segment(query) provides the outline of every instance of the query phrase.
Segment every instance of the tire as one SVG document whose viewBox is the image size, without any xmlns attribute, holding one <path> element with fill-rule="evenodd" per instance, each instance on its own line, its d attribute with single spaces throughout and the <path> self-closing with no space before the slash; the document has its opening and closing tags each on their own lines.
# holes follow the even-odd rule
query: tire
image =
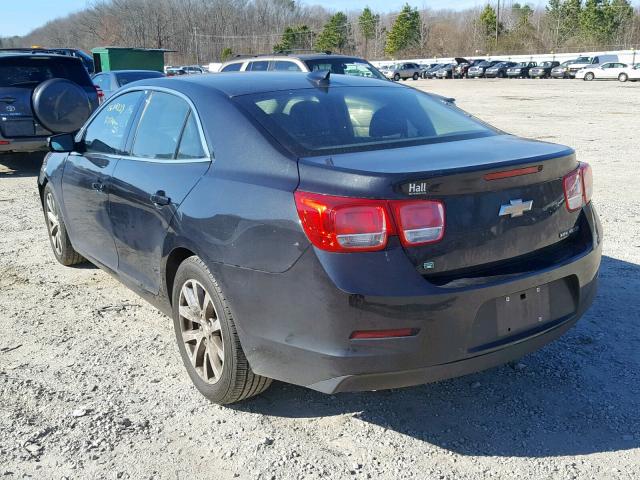
<svg viewBox="0 0 640 480">
<path fill-rule="evenodd" d="M 396 73 L 393 78 L 393 80 L 397 82 L 398 81 L 402 78 L 401 77 L 399 73 Z"/>
<path fill-rule="evenodd" d="M 414 73 L 412 77 L 414 81 L 418 80 L 419 76 L 419 74 L 418 73 Z"/>
<path fill-rule="evenodd" d="M 65 266 L 70 266 L 82 263 L 87 260 L 76 252 L 71 243 L 54 194 L 50 184 L 47 183 L 43 192 L 43 211 L 49 239 L 52 250 L 57 261 Z"/>
<path fill-rule="evenodd" d="M 587 81 L 593 81 L 595 78 L 595 76 L 591 71 L 584 76 L 584 80 Z"/>
<path fill-rule="evenodd" d="M 625 73 L 620 73 L 618 77 L 618 80 L 621 82 L 627 82 L 628 80 L 628 75 Z"/>
<path fill-rule="evenodd" d="M 238 402 L 259 394 L 266 390 L 273 380 L 253 373 L 242 348 L 230 307 L 219 285 L 203 261 L 195 255 L 183 261 L 176 273 L 172 295 L 173 316 L 174 328 L 180 354 L 188 374 L 198 391 L 212 402 L 223 405 Z"/>
</svg>

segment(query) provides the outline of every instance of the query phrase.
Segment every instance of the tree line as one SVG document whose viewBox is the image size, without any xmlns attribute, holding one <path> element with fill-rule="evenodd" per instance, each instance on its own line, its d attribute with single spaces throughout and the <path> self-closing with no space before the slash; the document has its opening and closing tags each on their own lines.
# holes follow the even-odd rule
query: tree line
<svg viewBox="0 0 640 480">
<path fill-rule="evenodd" d="M 331 12 L 320 6 L 306 6 L 294 0 L 97 0 L 89 7 L 79 12 L 51 21 L 22 37 L 0 38 L 0 47 L 40 45 L 50 47 L 74 47 L 88 50 L 97 46 L 124 46 L 168 49 L 169 63 L 205 63 L 227 59 L 233 55 L 305 50 L 347 53 L 374 59 L 391 58 L 470 56 L 481 54 L 530 53 L 553 51 L 640 48 L 640 9 L 634 9 L 629 0 L 549 0 L 545 7 L 533 7 L 525 3 L 493 0 L 485 6 L 462 11 L 419 9 L 406 4 L 399 12 L 381 13 L 370 9 Z"/>
</svg>

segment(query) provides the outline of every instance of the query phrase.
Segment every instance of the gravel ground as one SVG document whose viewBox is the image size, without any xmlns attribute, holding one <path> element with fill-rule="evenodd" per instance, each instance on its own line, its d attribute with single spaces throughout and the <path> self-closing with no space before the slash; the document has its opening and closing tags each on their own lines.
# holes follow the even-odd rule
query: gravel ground
<svg viewBox="0 0 640 480">
<path fill-rule="evenodd" d="M 457 99 L 460 106 L 501 128 L 520 135 L 571 145 L 594 169 L 596 203 L 604 225 L 606 238 L 598 299 L 584 318 L 562 339 L 516 363 L 461 378 L 409 389 L 329 396 L 278 382 L 260 397 L 237 406 L 219 407 L 206 402 L 191 384 L 180 362 L 170 321 L 101 270 L 90 267 L 66 268 L 56 263 L 49 246 L 37 195 L 36 178 L 41 156 L 0 156 L 0 474 L 1 478 L 246 479 L 357 478 L 483 479 L 487 478 L 584 479 L 636 479 L 640 477 L 640 180 L 640 84 L 563 81 L 441 81 L 406 82 Z"/>
</svg>

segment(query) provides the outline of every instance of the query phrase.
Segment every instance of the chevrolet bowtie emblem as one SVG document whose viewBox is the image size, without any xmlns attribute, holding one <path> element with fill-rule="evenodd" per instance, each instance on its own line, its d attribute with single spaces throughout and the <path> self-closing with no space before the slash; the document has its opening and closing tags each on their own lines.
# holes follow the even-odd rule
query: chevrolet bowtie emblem
<svg viewBox="0 0 640 480">
<path fill-rule="evenodd" d="M 523 201 L 522 199 L 510 200 L 510 204 L 500 206 L 499 216 L 510 215 L 512 218 L 522 216 L 524 212 L 530 211 L 533 205 L 533 201 Z"/>
</svg>

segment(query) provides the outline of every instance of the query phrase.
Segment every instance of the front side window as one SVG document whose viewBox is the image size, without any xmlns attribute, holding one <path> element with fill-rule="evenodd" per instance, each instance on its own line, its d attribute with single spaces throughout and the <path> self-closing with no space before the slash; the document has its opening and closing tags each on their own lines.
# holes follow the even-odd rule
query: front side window
<svg viewBox="0 0 640 480">
<path fill-rule="evenodd" d="M 154 159 L 171 159 L 175 158 L 179 140 L 190 108 L 186 101 L 175 95 L 162 92 L 153 91 L 147 100 L 138 125 L 131 153 L 133 156 Z"/>
<path fill-rule="evenodd" d="M 84 139 L 87 153 L 123 154 L 125 138 L 129 128 L 130 123 L 137 108 L 138 103 L 143 96 L 143 92 L 139 91 L 134 91 L 119 96 L 108 102 L 99 112 L 86 129 Z"/>
<path fill-rule="evenodd" d="M 406 88 L 382 87 L 332 87 L 325 94 L 312 89 L 272 92 L 241 96 L 234 99 L 284 145 L 300 156 L 316 155 L 399 147 L 493 135 L 497 132 L 456 107 L 421 92 Z"/>
</svg>

